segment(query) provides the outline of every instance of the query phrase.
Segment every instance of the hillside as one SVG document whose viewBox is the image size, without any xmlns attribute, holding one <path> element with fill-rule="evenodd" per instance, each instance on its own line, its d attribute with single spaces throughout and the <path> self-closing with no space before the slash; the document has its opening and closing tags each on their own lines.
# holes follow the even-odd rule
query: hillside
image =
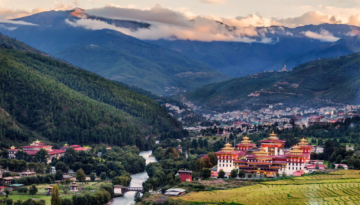
<svg viewBox="0 0 360 205">
<path fill-rule="evenodd" d="M 229 42 L 213 41 L 209 42 L 184 40 L 171 40 L 163 39 L 148 41 L 154 44 L 170 49 L 175 50 L 190 58 L 204 63 L 212 67 L 216 70 L 232 77 L 240 77 L 265 71 L 281 70 L 287 64 L 288 71 L 302 63 L 320 59 L 336 57 L 343 55 L 347 55 L 360 51 L 360 39 L 355 36 L 348 36 L 352 31 L 360 28 L 348 25 L 336 24 L 322 24 L 320 25 L 310 25 L 293 28 L 281 27 L 257 27 L 258 32 L 270 39 L 272 43 L 259 43 Z M 307 37 L 303 34 L 306 32 L 320 33 L 325 30 L 329 32 L 340 40 L 333 42 L 328 42 L 317 39 Z"/>
<path fill-rule="evenodd" d="M 72 11 L 49 11 L 17 19 L 15 19 L 35 24 L 38 26 L 31 26 L 17 25 L 16 30 L 10 30 L 5 27 L 0 27 L 0 31 L 9 36 L 17 39 L 31 46 L 44 52 L 112 80 L 118 81 L 133 85 L 152 92 L 158 95 L 170 95 L 178 92 L 195 88 L 209 83 L 218 82 L 230 78 L 224 74 L 215 71 L 209 66 L 180 54 L 179 52 L 168 49 L 134 38 L 117 31 L 104 29 L 102 30 L 92 30 L 73 26 L 68 23 L 79 19 L 78 17 L 71 15 Z M 89 19 L 113 23 L 121 27 L 128 27 L 136 29 L 149 26 L 148 24 L 136 22 L 122 21 L 114 21 L 90 16 Z"/>
<path fill-rule="evenodd" d="M 117 145 L 136 145 L 143 149 L 146 143 L 144 136 L 181 129 L 181 125 L 168 115 L 165 109 L 150 98 L 134 92 L 125 87 L 97 75 L 56 60 L 35 53 L 20 51 L 12 48 L 0 48 L 0 79 L 1 85 L 0 94 L 1 122 L 12 121 L 17 130 L 16 134 L 11 134 L 11 126 L 2 127 L 1 139 L 17 141 L 25 141 L 29 138 L 39 137 L 54 142 L 64 142 L 80 144 L 106 143 Z"/>
<path fill-rule="evenodd" d="M 269 104 L 278 103 L 283 103 L 286 105 L 301 105 L 318 106 L 336 103 L 353 104 L 358 104 L 360 99 L 360 79 L 359 81 L 360 74 L 359 70 L 360 62 L 360 53 L 329 59 L 313 61 L 296 67 L 290 72 L 264 72 L 245 77 L 238 78 L 223 82 L 204 86 L 201 88 L 176 96 L 175 98 L 184 102 L 192 102 L 200 106 L 202 110 L 228 111 L 237 109 L 263 107 Z M 252 93 L 256 93 L 260 96 L 248 96 Z"/>
</svg>

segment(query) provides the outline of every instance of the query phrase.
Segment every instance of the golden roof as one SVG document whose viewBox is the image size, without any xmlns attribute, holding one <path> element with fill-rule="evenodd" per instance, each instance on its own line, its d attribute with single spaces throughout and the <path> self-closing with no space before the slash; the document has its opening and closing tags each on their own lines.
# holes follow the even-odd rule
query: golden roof
<svg viewBox="0 0 360 205">
<path fill-rule="evenodd" d="M 249 139 L 249 137 L 245 136 L 241 142 L 241 144 L 250 144 L 251 142 Z"/>
<path fill-rule="evenodd" d="M 278 140 L 277 134 L 274 133 L 274 130 L 270 135 L 269 139 L 276 140 Z"/>
<path fill-rule="evenodd" d="M 304 138 L 300 140 L 299 145 L 302 146 L 307 146 L 309 144 L 305 138 Z"/>
<path fill-rule="evenodd" d="M 65 142 L 64 147 L 67 147 L 69 145 L 66 143 Z"/>
<path fill-rule="evenodd" d="M 259 151 L 254 151 L 253 154 L 255 154 L 257 156 L 268 156 L 268 152 L 265 151 L 265 148 L 259 148 Z"/>
<path fill-rule="evenodd" d="M 15 149 L 15 146 L 14 145 L 9 148 L 11 149 Z"/>
<path fill-rule="evenodd" d="M 221 151 L 224 151 L 227 152 L 225 151 L 229 152 L 234 150 L 235 148 L 230 146 L 232 145 L 229 143 L 225 144 L 225 147 L 221 149 L 223 150 Z"/>
<path fill-rule="evenodd" d="M 301 148 L 297 145 L 295 145 L 295 147 L 294 145 L 290 151 L 290 153 L 294 153 L 294 154 L 298 153 L 302 153 L 302 150 L 299 149 Z"/>
<path fill-rule="evenodd" d="M 39 143 L 41 142 L 37 139 L 34 143 Z"/>
</svg>

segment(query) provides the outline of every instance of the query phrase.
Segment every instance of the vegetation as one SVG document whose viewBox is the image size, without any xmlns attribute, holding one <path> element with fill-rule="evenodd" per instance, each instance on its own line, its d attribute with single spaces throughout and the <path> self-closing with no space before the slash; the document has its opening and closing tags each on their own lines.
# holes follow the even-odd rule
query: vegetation
<svg viewBox="0 0 360 205">
<path fill-rule="evenodd" d="M 1 98 L 0 105 L 2 112 L 0 112 L 0 139 L 26 141 L 37 136 L 41 136 L 55 142 L 67 142 L 73 144 L 107 143 L 121 146 L 128 145 L 136 145 L 141 149 L 146 149 L 146 141 L 141 137 L 147 134 L 153 135 L 158 133 L 181 129 L 181 125 L 168 115 L 165 109 L 151 99 L 129 90 L 125 87 L 96 75 L 50 58 L 33 53 L 28 53 L 9 48 L 1 48 L 0 52 L 1 56 L 0 62 L 1 72 L 0 78 L 1 84 L 0 94 Z M 11 124 L 6 123 L 8 120 Z"/>
<path fill-rule="evenodd" d="M 360 59 L 358 54 L 349 55 L 331 59 L 319 60 L 299 65 L 290 72 L 265 72 L 239 78 L 233 79 L 223 82 L 207 85 L 180 95 L 175 98 L 179 100 L 183 99 L 201 105 L 204 110 L 229 111 L 241 109 L 248 107 L 253 108 L 258 108 L 265 104 L 282 103 L 286 105 L 304 105 L 316 107 L 328 105 L 333 103 L 354 104 L 358 104 L 360 83 L 359 79 L 360 73 L 358 67 L 360 63 Z M 254 97 L 248 95 L 256 92 L 260 93 L 260 96 Z"/>
<path fill-rule="evenodd" d="M 358 195 L 360 194 L 358 187 L 360 180 L 359 171 L 342 170 L 328 174 L 313 175 L 302 177 L 277 181 L 261 182 L 260 184 L 227 190 L 222 190 L 192 193 L 182 197 L 180 199 L 188 202 L 217 203 L 228 203 L 235 202 L 241 204 L 297 204 L 301 203 L 320 204 L 326 203 L 327 204 L 337 203 L 352 204 L 356 204 L 359 199 Z"/>
<path fill-rule="evenodd" d="M 61 205 L 61 200 L 59 194 L 59 189 L 57 185 L 53 185 L 53 187 L 51 191 L 51 205 Z"/>
</svg>

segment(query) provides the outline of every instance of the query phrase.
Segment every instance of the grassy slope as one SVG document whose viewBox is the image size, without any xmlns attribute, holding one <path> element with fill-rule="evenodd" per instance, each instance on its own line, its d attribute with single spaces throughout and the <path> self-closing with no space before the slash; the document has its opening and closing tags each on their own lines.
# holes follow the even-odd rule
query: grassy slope
<svg viewBox="0 0 360 205">
<path fill-rule="evenodd" d="M 354 104 L 359 102 L 360 74 L 359 70 L 360 62 L 359 54 L 352 54 L 352 55 L 331 59 L 315 61 L 300 65 L 290 72 L 281 72 L 262 73 L 209 85 L 203 87 L 176 97 L 176 99 L 187 100 L 203 106 L 205 109 L 222 110 L 233 110 L 253 106 L 253 103 L 260 105 L 282 102 L 286 104 L 299 105 L 305 103 L 312 105 L 319 105 L 324 104 L 326 100 L 335 103 L 352 103 Z M 260 97 L 250 97 L 247 95 L 256 91 L 260 92 Z"/>
</svg>

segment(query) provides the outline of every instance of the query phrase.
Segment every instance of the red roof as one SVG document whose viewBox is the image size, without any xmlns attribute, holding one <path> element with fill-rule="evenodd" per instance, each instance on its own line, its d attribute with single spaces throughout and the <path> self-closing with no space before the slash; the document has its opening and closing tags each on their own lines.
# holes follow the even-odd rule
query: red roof
<svg viewBox="0 0 360 205">
<path fill-rule="evenodd" d="M 234 163 L 247 163 L 247 160 L 234 160 Z"/>
<path fill-rule="evenodd" d="M 281 140 L 276 140 L 267 139 L 263 140 L 260 140 L 260 142 L 279 142 L 284 143 L 287 141 Z"/>
<path fill-rule="evenodd" d="M 240 143 L 235 146 L 248 146 L 246 147 L 251 146 L 252 146 L 252 147 L 256 145 L 256 144 L 251 143 L 247 144 L 244 144 Z"/>
<path fill-rule="evenodd" d="M 310 169 L 315 169 L 316 165 L 317 164 L 312 164 L 314 165 L 309 165 L 305 168 Z M 319 164 L 319 166 L 318 164 L 319 168 L 324 169 L 326 168 L 326 165 L 323 165 Z"/>
<path fill-rule="evenodd" d="M 240 154 L 238 153 L 242 151 L 237 151 L 227 152 L 218 151 L 220 152 L 216 152 L 215 154 L 226 154 L 233 155 L 237 155 Z"/>
<path fill-rule="evenodd" d="M 47 152 L 51 155 L 54 154 L 65 153 L 65 151 L 64 150 L 60 150 L 54 149 L 54 150 Z"/>
</svg>

